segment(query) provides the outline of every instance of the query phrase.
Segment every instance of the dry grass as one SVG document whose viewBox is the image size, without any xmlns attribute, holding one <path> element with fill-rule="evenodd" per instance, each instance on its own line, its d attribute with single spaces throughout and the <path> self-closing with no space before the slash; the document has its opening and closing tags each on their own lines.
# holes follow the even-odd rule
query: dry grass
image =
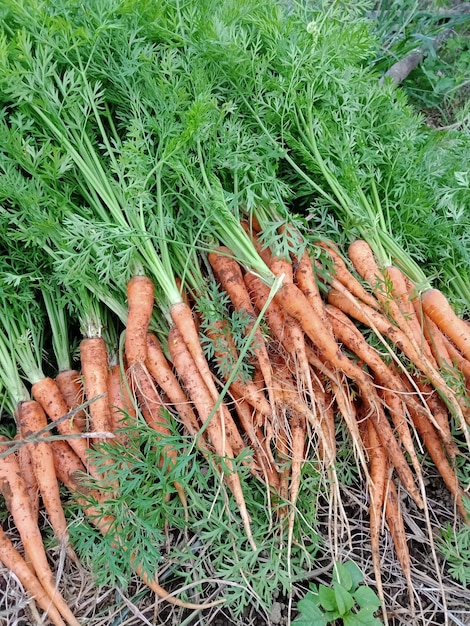
<svg viewBox="0 0 470 626">
<path fill-rule="evenodd" d="M 58 547 L 49 551 L 50 562 L 58 578 L 61 591 L 79 620 L 86 626 L 139 626 L 143 624 L 157 625 L 244 626 L 281 626 L 287 623 L 287 599 L 280 594 L 274 598 L 270 615 L 262 615 L 253 608 L 246 610 L 238 620 L 232 620 L 229 608 L 217 607 L 206 613 L 191 612 L 172 607 L 154 597 L 137 577 L 132 580 L 126 592 L 116 587 L 102 588 L 95 586 L 92 574 L 83 567 L 72 564 Z M 406 582 L 397 562 L 390 536 L 385 532 L 381 543 L 383 583 L 388 606 L 391 626 L 440 626 L 447 623 L 451 626 L 470 626 L 470 591 L 451 578 L 447 571 L 444 559 L 439 554 L 439 564 L 442 587 L 439 583 L 430 547 L 430 541 L 423 516 L 403 492 L 402 503 L 412 560 L 412 578 L 415 601 L 415 615 L 410 612 Z M 331 533 L 329 510 L 319 511 L 320 529 L 328 546 L 328 535 L 333 538 L 336 548 L 330 545 L 331 553 L 341 560 L 353 559 L 364 573 L 366 584 L 374 586 L 369 540 L 368 495 L 360 485 L 342 489 L 342 499 L 349 521 L 348 533 L 344 528 Z M 34 626 L 46 623 L 15 578 L 4 567 L 0 572 L 0 626 Z M 435 541 L 438 527 L 454 522 L 452 503 L 441 483 L 435 476 L 426 476 L 429 506 Z M 310 581 L 330 585 L 332 562 L 327 550 L 323 561 L 316 563 L 316 569 L 294 584 L 293 605 L 305 595 Z M 14 528 L 7 529 L 10 537 L 21 550 L 19 539 Z M 207 577 L 211 576 L 210 563 L 207 563 Z"/>
</svg>

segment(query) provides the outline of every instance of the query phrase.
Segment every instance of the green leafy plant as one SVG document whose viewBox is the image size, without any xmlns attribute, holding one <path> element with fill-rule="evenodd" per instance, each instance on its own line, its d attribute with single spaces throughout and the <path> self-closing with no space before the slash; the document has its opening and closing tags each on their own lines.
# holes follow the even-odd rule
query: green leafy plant
<svg viewBox="0 0 470 626">
<path fill-rule="evenodd" d="M 448 524 L 441 530 L 441 539 L 439 543 L 439 547 L 446 560 L 451 576 L 467 588 L 470 583 L 470 526 L 464 525 L 460 528 L 456 530 L 455 526 Z M 470 498 L 464 498 L 463 502 L 466 510 L 470 513 Z M 461 473 L 464 481 L 468 484 L 469 477 L 467 471 L 461 469 Z"/>
<path fill-rule="evenodd" d="M 301 614 L 294 622 L 297 626 L 323 626 L 334 623 L 339 619 L 344 626 L 378 626 L 382 623 L 374 615 L 381 603 L 377 595 L 370 587 L 361 584 L 363 580 L 362 572 L 352 560 L 344 563 L 336 563 L 333 572 L 332 586 L 312 584 L 308 593 L 298 604 L 298 609 Z"/>
</svg>

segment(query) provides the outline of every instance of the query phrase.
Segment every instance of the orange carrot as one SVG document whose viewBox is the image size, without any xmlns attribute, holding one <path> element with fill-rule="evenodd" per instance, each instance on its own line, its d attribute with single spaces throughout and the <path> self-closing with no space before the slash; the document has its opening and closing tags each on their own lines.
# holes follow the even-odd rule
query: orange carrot
<svg viewBox="0 0 470 626">
<path fill-rule="evenodd" d="M 236 364 L 238 358 L 238 354 L 236 346 L 231 333 L 229 323 L 225 320 L 216 320 L 211 323 L 211 327 L 206 329 L 207 336 L 212 340 L 214 347 L 214 355 L 219 361 L 223 361 L 230 357 L 230 363 Z M 272 410 L 262 391 L 260 391 L 252 381 L 242 381 L 241 376 L 239 375 L 231 382 L 231 387 L 239 397 L 243 397 L 262 415 L 268 417 L 272 416 Z M 228 376 L 224 378 L 227 380 Z"/>
<path fill-rule="evenodd" d="M 287 413 L 289 409 L 283 405 L 284 398 L 281 388 L 274 387 L 274 392 L 276 400 L 279 405 L 278 420 L 278 424 L 276 425 L 275 442 L 279 467 L 280 465 L 279 486 L 278 492 L 280 497 L 284 502 L 278 510 L 278 515 L 281 520 L 287 516 L 288 511 L 286 503 L 289 501 L 289 484 L 291 465 L 288 432 L 287 434 L 288 424 Z"/>
<path fill-rule="evenodd" d="M 444 337 L 437 326 L 424 312 L 422 308 L 420 299 L 417 295 L 417 289 L 410 279 L 404 276 L 409 301 L 412 303 L 416 317 L 422 329 L 427 342 L 433 355 L 435 360 L 439 367 L 453 367 L 445 342 Z"/>
<path fill-rule="evenodd" d="M 334 263 L 333 265 L 334 277 L 357 298 L 375 310 L 380 310 L 380 305 L 374 296 L 365 290 L 365 289 L 362 285 L 347 268 L 346 264 L 339 254 L 334 248 L 334 244 L 330 244 L 320 241 L 315 244 L 326 250 Z"/>
<path fill-rule="evenodd" d="M 308 300 L 310 304 L 324 324 L 328 329 L 328 320 L 324 308 L 324 302 L 321 296 L 315 277 L 313 269 L 312 261 L 309 256 L 307 251 L 305 251 L 302 256 L 295 263 L 296 268 L 295 273 L 295 281 Z"/>
<path fill-rule="evenodd" d="M 26 591 L 32 596 L 34 600 L 46 614 L 48 618 L 54 626 L 66 626 L 59 612 L 53 603 L 36 576 L 32 571 L 29 566 L 14 546 L 0 526 L 0 562 L 16 576 Z"/>
<path fill-rule="evenodd" d="M 392 291 L 394 286 L 387 274 L 386 269 L 379 269 L 372 250 L 367 242 L 363 240 L 357 239 L 350 244 L 348 251 L 348 255 L 354 266 L 357 271 L 370 286 L 377 299 L 382 305 L 383 309 L 387 314 L 396 324 L 406 336 L 417 353 L 420 349 L 422 341 L 417 341 L 410 322 L 403 313 L 397 299 L 399 296 Z M 422 353 L 422 358 L 428 358 L 427 355 Z M 392 276 L 396 277 L 396 272 L 392 272 Z M 420 335 L 422 331 L 417 331 Z"/>
<path fill-rule="evenodd" d="M 290 474 L 289 500 L 292 508 L 289 516 L 288 527 L 288 552 L 292 545 L 295 516 L 295 507 L 300 487 L 302 465 L 304 461 L 308 414 L 309 410 L 303 404 L 296 389 L 296 382 L 291 375 L 284 359 L 279 355 L 276 360 L 275 375 L 275 385 L 279 385 L 280 395 L 279 401 L 288 408 L 288 425 L 282 427 L 283 435 L 287 440 L 288 457 L 291 463 Z M 285 468 L 281 478 L 285 479 Z"/>
<path fill-rule="evenodd" d="M 454 470 L 449 463 L 444 453 L 441 442 L 437 433 L 433 426 L 428 420 L 424 419 L 421 415 L 410 409 L 410 414 L 417 430 L 423 441 L 425 447 L 434 464 L 449 490 L 455 499 L 456 505 L 465 521 L 470 521 L 462 502 L 463 492 L 459 484 L 457 476 Z"/>
<path fill-rule="evenodd" d="M 128 365 L 131 371 L 135 364 L 143 365 L 147 357 L 147 335 L 150 322 L 152 316 L 154 301 L 154 286 L 152 281 L 148 277 L 138 275 L 131 278 L 127 284 L 128 314 L 127 318 L 125 344 L 125 352 Z"/>
<path fill-rule="evenodd" d="M 45 435 L 37 434 L 47 426 L 47 418 L 41 406 L 35 401 L 25 401 L 20 403 L 17 409 L 17 417 L 23 439 L 35 435 L 35 441 L 26 444 L 32 460 L 33 469 L 47 514 L 55 535 L 58 541 L 67 545 L 69 541 L 67 523 L 62 505 L 57 478 L 55 472 L 52 450 L 47 443 L 41 440 Z M 69 555 L 75 560 L 76 556 L 68 545 Z"/>
<path fill-rule="evenodd" d="M 412 600 L 411 564 L 411 560 L 407 542 L 403 518 L 400 507 L 400 504 L 397 491 L 393 480 L 389 480 L 385 503 L 385 516 L 387 523 L 394 545 L 397 556 L 408 585 L 410 596 Z"/>
<path fill-rule="evenodd" d="M 39 529 L 33 517 L 25 483 L 21 475 L 17 458 L 15 454 L 10 454 L 0 459 L 0 490 L 3 495 L 8 509 L 13 517 L 17 529 L 20 535 L 26 555 L 31 563 L 42 586 L 66 622 L 71 626 L 80 626 L 70 609 L 57 588 L 53 575 L 50 569 Z M 7 441 L 6 437 L 1 437 L 1 441 Z"/>
<path fill-rule="evenodd" d="M 56 375 L 55 380 L 69 411 L 75 411 L 83 402 L 84 393 L 80 375 L 78 371 L 70 369 L 68 370 L 63 370 Z M 86 415 L 85 411 L 82 409 L 74 413 L 72 420 L 79 430 L 83 432 L 86 428 L 87 424 Z"/>
<path fill-rule="evenodd" d="M 439 427 L 438 434 L 444 446 L 447 453 L 452 460 L 460 453 L 459 449 L 454 440 L 451 430 L 449 420 L 449 414 L 444 403 L 431 386 L 426 381 L 414 375 L 413 379 L 420 392 L 421 392 L 425 402 Z"/>
<path fill-rule="evenodd" d="M 39 489 L 37 480 L 34 471 L 31 457 L 29 449 L 27 445 L 21 445 L 17 451 L 19 467 L 25 483 L 29 496 L 33 518 L 38 523 L 39 505 Z M 17 434 L 14 438 L 15 442 L 21 440 L 20 434 Z"/>
<path fill-rule="evenodd" d="M 437 367 L 437 363 L 425 338 L 424 333 L 409 294 L 409 289 L 404 276 L 400 269 L 393 265 L 384 268 L 383 273 L 386 283 L 389 283 L 390 297 L 396 301 L 399 309 L 409 327 L 418 347 L 422 350 L 425 356 L 434 367 Z"/>
<path fill-rule="evenodd" d="M 170 414 L 166 409 L 154 382 L 146 368 L 141 368 L 133 372 L 139 376 L 136 382 L 137 389 L 136 390 L 139 403 L 142 414 L 148 426 L 157 432 L 162 437 L 159 437 L 162 441 L 171 436 L 169 421 Z M 177 450 L 170 445 L 165 445 L 162 452 L 162 456 L 159 462 L 162 464 L 167 463 L 170 467 L 175 464 L 177 457 Z M 174 484 L 183 505 L 186 509 L 187 503 L 185 492 L 180 483 L 176 482 Z"/>
<path fill-rule="evenodd" d="M 192 381 L 188 377 L 194 364 L 190 352 L 177 328 L 173 327 L 170 331 L 168 337 L 168 342 L 171 358 L 176 370 L 194 405 L 199 415 L 200 420 L 204 424 L 213 409 L 215 403 L 214 400 L 209 401 L 208 392 L 207 387 L 203 383 L 202 377 L 195 372 Z M 215 414 L 211 420 L 209 426 L 216 420 L 216 424 L 220 426 L 223 442 L 227 441 L 235 457 L 245 450 L 246 446 L 230 413 L 223 401 L 217 413 L 220 419 L 216 419 Z M 195 389 L 193 383 L 199 382 L 200 393 Z M 209 436 L 212 439 L 210 428 L 207 428 Z M 217 454 L 221 454 L 219 444 L 219 450 L 215 449 Z M 199 404 L 195 401 L 198 400 Z M 213 441 L 214 449 L 215 445 Z"/>
<path fill-rule="evenodd" d="M 233 394 L 234 400 L 234 406 L 242 427 L 246 433 L 253 448 L 256 465 L 252 465 L 250 468 L 253 474 L 262 480 L 264 479 L 270 486 L 276 490 L 279 488 L 279 477 L 275 467 L 275 463 L 270 454 L 268 457 L 264 443 L 264 436 L 259 426 L 254 423 L 253 416 L 253 408 L 244 399 Z"/>
<path fill-rule="evenodd" d="M 209 390 L 214 401 L 218 398 L 219 393 L 216 387 L 208 364 L 203 352 L 196 324 L 191 309 L 182 301 L 171 306 L 170 311 L 170 315 L 174 324 L 181 334 L 199 371 L 202 376 L 206 386 Z"/>
<path fill-rule="evenodd" d="M 348 249 L 348 255 L 356 270 L 363 279 L 371 288 L 375 296 L 382 306 L 382 311 L 386 313 L 410 339 L 411 333 L 407 320 L 405 320 L 398 303 L 393 292 L 393 286 L 386 275 L 385 270 L 379 268 L 372 249 L 366 241 L 359 239 L 355 239 L 350 245 Z"/>
<path fill-rule="evenodd" d="M 465 420 L 470 420 L 469 410 L 464 400 L 456 396 L 448 386 L 440 373 L 434 369 L 409 339 L 405 333 L 387 320 L 383 315 L 364 304 L 355 303 L 345 296 L 332 288 L 328 295 L 328 301 L 348 315 L 370 327 L 390 339 L 395 346 L 399 348 L 430 381 L 434 387 L 445 400 L 459 421 L 465 435 L 468 444 L 470 445 L 470 438 L 467 433 Z"/>
<path fill-rule="evenodd" d="M 383 590 L 381 574 L 380 557 L 380 544 L 381 524 L 388 474 L 388 465 L 386 453 L 377 436 L 375 429 L 370 421 L 366 419 L 365 424 L 366 428 L 361 430 L 364 440 L 364 444 L 367 450 L 369 458 L 369 473 L 370 479 L 368 483 L 370 498 L 370 505 L 369 509 L 370 521 L 370 535 L 372 560 L 379 596 L 383 597 Z"/>
<path fill-rule="evenodd" d="M 58 440 L 50 441 L 50 446 L 52 451 L 56 476 L 60 482 L 69 487 L 72 481 L 76 486 L 74 490 L 78 491 L 83 490 L 81 484 L 86 475 L 85 467 L 78 456 L 64 441 Z"/>
<path fill-rule="evenodd" d="M 129 393 L 129 384 L 119 364 L 114 364 L 109 369 L 107 386 L 108 400 L 110 408 L 111 426 L 111 430 L 118 441 L 125 445 L 128 440 L 129 434 L 120 429 L 128 427 L 136 421 L 136 411 Z"/>
<path fill-rule="evenodd" d="M 107 394 L 108 370 L 108 355 L 105 342 L 102 337 L 86 337 L 80 341 L 80 355 L 83 380 L 86 398 L 90 402 L 89 410 L 91 421 L 91 431 L 99 433 L 110 432 L 111 428 L 111 421 L 110 408 Z M 102 438 L 94 438 L 96 444 L 101 442 Z"/>
<path fill-rule="evenodd" d="M 450 357 L 455 365 L 464 376 L 470 384 L 470 361 L 464 358 L 461 354 L 445 336 L 441 334 L 442 339 Z"/>
<path fill-rule="evenodd" d="M 396 370 L 386 365 L 377 351 L 366 342 L 363 335 L 343 312 L 330 304 L 326 308 L 335 336 L 366 363 L 373 373 L 376 380 L 384 389 L 383 393 L 393 421 L 405 449 L 411 456 L 415 470 L 419 473 L 419 467 L 410 433 L 400 407 L 402 402 L 412 407 L 415 411 L 420 412 L 426 418 L 427 414 L 425 409 L 418 403 L 412 391 L 404 382 Z"/>
<path fill-rule="evenodd" d="M 313 402 L 314 395 L 309 364 L 306 354 L 304 334 L 298 322 L 289 318 L 291 346 L 288 351 L 298 365 L 300 377 Z M 284 284 L 288 283 L 293 284 L 293 268 L 291 263 L 285 259 L 277 258 L 271 262 L 270 268 L 274 275 L 278 277 L 283 276 Z M 320 319 L 325 316 L 320 312 Z M 262 285 L 261 281 L 258 282 Z"/>
<path fill-rule="evenodd" d="M 416 487 L 407 462 L 394 436 L 389 423 L 384 414 L 380 400 L 373 385 L 361 368 L 348 359 L 341 351 L 337 343 L 328 332 L 300 290 L 295 285 L 286 283 L 282 285 L 274 298 L 301 324 L 304 331 L 319 351 L 321 358 L 343 372 L 357 384 L 363 400 L 368 406 L 370 410 L 370 418 L 373 422 L 382 443 L 387 451 L 392 462 L 404 486 L 421 509 L 423 504 L 420 494 Z"/>
<path fill-rule="evenodd" d="M 57 422 L 57 431 L 67 439 L 69 444 L 77 454 L 90 472 L 95 477 L 99 476 L 87 459 L 88 455 L 88 448 L 86 440 L 82 437 L 82 433 L 70 419 L 58 421 L 68 413 L 68 408 L 63 398 L 55 381 L 50 378 L 45 378 L 33 385 L 31 390 L 34 398 L 42 407 L 46 414 L 52 421 Z"/>
<path fill-rule="evenodd" d="M 193 436 L 198 436 L 198 446 L 202 449 L 207 450 L 207 443 L 204 435 L 198 435 L 199 431 L 201 427 L 195 414 L 185 393 L 181 387 L 167 360 L 155 335 L 149 333 L 147 336 L 147 359 L 145 363 L 150 374 L 164 392 L 180 416 L 184 426 L 189 433 Z"/>
<path fill-rule="evenodd" d="M 421 303 L 423 310 L 426 314 L 455 345 L 461 352 L 466 359 L 470 361 L 470 331 L 465 321 L 456 315 L 445 296 L 438 289 L 427 289 L 421 296 Z"/>
<path fill-rule="evenodd" d="M 430 318 L 421 311 L 419 311 L 419 305 L 417 305 L 417 315 L 421 317 L 421 323 L 425 337 L 437 363 L 442 368 L 448 367 L 452 369 L 453 365 L 446 344 L 445 339 L 438 327 Z"/>
<path fill-rule="evenodd" d="M 315 396 L 303 333 L 299 325 L 292 317 L 287 314 L 274 299 L 265 310 L 265 318 L 268 326 L 276 338 L 295 361 L 299 361 L 304 383 L 309 387 L 310 395 L 313 401 Z M 267 301 L 269 294 L 269 288 L 261 282 L 259 278 L 253 274 L 247 273 L 244 278 L 248 290 L 257 308 L 261 310 Z M 328 458 L 334 459 L 334 452 L 330 440 L 317 420 L 313 420 L 312 425 Z M 308 381 L 304 380 L 308 370 Z"/>
<path fill-rule="evenodd" d="M 238 474 L 234 471 L 231 461 L 235 456 L 231 443 L 233 438 L 230 426 L 226 424 L 224 419 L 220 417 L 220 413 L 215 413 L 211 416 L 214 404 L 211 396 L 183 338 L 177 328 L 173 327 L 170 331 L 168 337 L 168 342 L 171 358 L 178 373 L 188 393 L 198 412 L 200 420 L 207 425 L 207 430 L 213 446 L 218 455 L 225 458 L 224 462 L 231 472 L 225 479 L 236 500 L 250 545 L 256 550 L 256 546 L 253 540 L 249 516 L 240 481 Z M 232 428 L 236 428 L 234 423 Z"/>
<path fill-rule="evenodd" d="M 149 426 L 164 437 L 170 436 L 171 432 L 168 420 L 168 414 L 160 395 L 153 380 L 148 372 L 142 372 L 139 376 L 136 390 L 142 414 L 148 426 Z M 176 450 L 167 449 L 166 452 L 170 457 L 176 457 Z"/>
<path fill-rule="evenodd" d="M 421 477 L 421 467 L 417 458 L 412 436 L 409 427 L 407 419 L 407 413 L 405 409 L 405 405 L 401 397 L 396 393 L 386 388 L 380 389 L 379 394 L 383 399 L 384 405 L 387 409 L 400 440 L 405 450 L 409 454 L 413 466 L 417 475 Z"/>
<path fill-rule="evenodd" d="M 251 332 L 257 317 L 246 288 L 240 266 L 233 257 L 231 252 L 228 248 L 220 247 L 214 252 L 209 254 L 208 259 L 221 286 L 227 292 L 234 307 L 238 311 L 244 311 L 250 320 L 248 332 Z M 257 358 L 259 366 L 262 371 L 271 407 L 275 409 L 274 399 L 271 391 L 272 385 L 272 377 L 271 364 L 263 336 L 259 328 L 257 328 L 254 335 L 254 343 L 253 348 Z"/>
</svg>

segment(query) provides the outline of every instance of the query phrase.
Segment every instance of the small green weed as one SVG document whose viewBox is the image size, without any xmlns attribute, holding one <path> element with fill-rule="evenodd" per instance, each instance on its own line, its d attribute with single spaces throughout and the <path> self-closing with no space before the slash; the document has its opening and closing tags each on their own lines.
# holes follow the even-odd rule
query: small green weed
<svg viewBox="0 0 470 626">
<path fill-rule="evenodd" d="M 466 588 L 470 583 L 470 526 L 466 524 L 457 529 L 449 523 L 441 532 L 441 539 L 439 543 L 439 547 L 447 562 L 450 575 Z M 465 509 L 470 514 L 470 498 L 466 497 L 463 501 Z M 462 484 L 468 484 L 468 473 L 460 468 L 459 474 L 467 481 Z"/>
<path fill-rule="evenodd" d="M 341 623 L 345 626 L 380 626 L 381 621 L 373 615 L 381 605 L 378 597 L 370 587 L 361 584 L 363 580 L 362 572 L 352 560 L 344 563 L 336 563 L 333 572 L 332 587 L 312 584 L 309 591 L 303 600 L 299 601 L 298 608 L 301 614 L 294 622 L 297 626 L 326 626 L 333 623 Z"/>
</svg>

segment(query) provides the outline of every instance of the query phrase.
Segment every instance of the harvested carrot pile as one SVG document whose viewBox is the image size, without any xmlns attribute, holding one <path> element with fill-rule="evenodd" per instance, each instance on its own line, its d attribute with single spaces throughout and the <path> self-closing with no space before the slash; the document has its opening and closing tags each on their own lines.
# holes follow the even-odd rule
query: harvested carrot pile
<svg viewBox="0 0 470 626">
<path fill-rule="evenodd" d="M 59 11 L 53 2 L 13 4 L 5 8 L 1 39 L 0 198 L 1 283 L 0 381 L 3 403 L 0 473 L 6 520 L 16 527 L 20 542 L 13 545 L 6 529 L 0 533 L 0 559 L 53 624 L 94 623 L 66 600 L 48 563 L 46 546 L 58 545 L 70 567 L 92 566 L 98 585 L 142 583 L 188 620 L 202 611 L 239 618 L 248 602 L 266 612 L 275 592 L 286 594 L 288 624 L 295 617 L 296 582 L 309 578 L 317 560 L 344 561 L 350 520 L 344 496 L 346 485 L 363 486 L 362 508 L 368 511 L 371 564 L 359 563 L 378 593 L 381 610 L 361 599 L 369 625 L 392 622 L 397 611 L 417 623 L 425 613 L 416 585 L 407 509 L 420 520 L 439 588 L 441 575 L 436 545 L 436 517 L 429 499 L 426 471 L 431 465 L 447 490 L 456 528 L 465 532 L 469 522 L 470 329 L 469 257 L 459 234 L 447 250 L 454 265 L 432 260 L 426 273 L 426 227 L 408 243 L 404 207 L 432 207 L 431 193 L 410 161 L 433 150 L 432 142 L 395 87 L 381 84 L 365 62 L 374 45 L 365 19 L 350 9 L 297 8 L 287 13 L 271 0 L 185 3 L 95 2 L 84 8 L 64 0 Z M 408 596 L 395 601 L 387 590 L 381 552 L 389 536 Z M 328 509 L 327 532 L 317 510 Z M 346 584 L 340 568 L 334 589 Z M 440 599 L 448 623 L 445 592 Z"/>
</svg>

